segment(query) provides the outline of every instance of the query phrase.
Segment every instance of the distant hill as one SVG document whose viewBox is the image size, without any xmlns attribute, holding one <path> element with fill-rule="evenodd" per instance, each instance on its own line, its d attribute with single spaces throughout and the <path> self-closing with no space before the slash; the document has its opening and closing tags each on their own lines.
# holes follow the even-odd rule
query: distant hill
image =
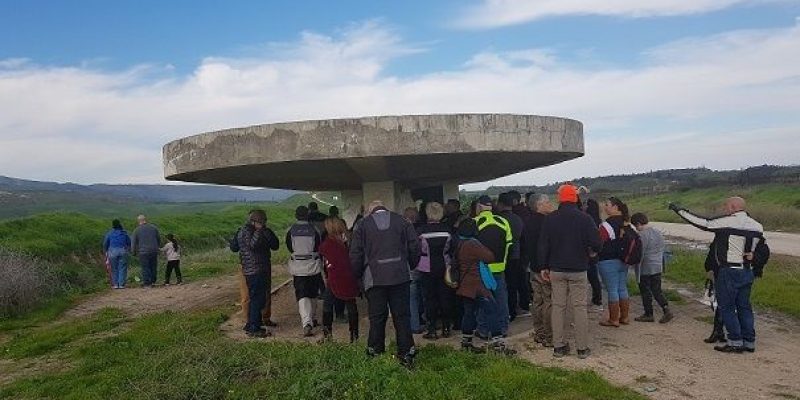
<svg viewBox="0 0 800 400">
<path fill-rule="evenodd" d="M 298 192 L 280 189 L 261 189 L 245 190 L 232 187 L 208 185 L 117 185 L 105 184 L 83 185 L 71 183 L 61 183 L 34 181 L 0 176 L 0 191 L 24 195 L 28 192 L 48 192 L 78 194 L 84 194 L 93 197 L 105 197 L 152 202 L 175 203 L 198 202 L 256 202 L 283 201 Z"/>
<path fill-rule="evenodd" d="M 738 170 L 723 170 L 717 171 L 705 168 L 673 169 L 634 174 L 576 178 L 571 180 L 574 184 L 589 187 L 593 193 L 627 193 L 644 195 L 731 185 L 740 186 L 748 186 L 766 184 L 789 184 L 796 185 L 800 184 L 800 166 L 780 166 L 764 165 Z M 486 190 L 489 194 L 496 195 L 502 192 L 514 189 L 522 193 L 531 191 L 539 193 L 554 193 L 559 183 L 554 183 L 549 185 L 539 186 L 492 186 Z"/>
</svg>

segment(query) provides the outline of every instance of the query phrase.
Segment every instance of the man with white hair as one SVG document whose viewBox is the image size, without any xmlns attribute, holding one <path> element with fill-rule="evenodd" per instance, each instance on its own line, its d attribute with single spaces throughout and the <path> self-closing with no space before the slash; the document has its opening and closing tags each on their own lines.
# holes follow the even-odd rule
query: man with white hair
<svg viewBox="0 0 800 400">
<path fill-rule="evenodd" d="M 715 233 L 713 242 L 714 258 L 718 264 L 718 271 L 714 277 L 713 271 L 709 271 L 709 279 L 714 280 L 718 306 L 728 337 L 727 344 L 713 347 L 717 351 L 729 353 L 755 352 L 755 328 L 750 296 L 754 275 L 753 266 L 758 267 L 757 262 L 754 263 L 754 254 L 760 242 L 764 241 L 763 226 L 748 215 L 745 200 L 740 197 L 729 197 L 723 204 L 723 216 L 715 218 L 707 218 L 699 216 L 674 204 L 668 207 L 689 223 L 703 230 Z"/>
<path fill-rule="evenodd" d="M 132 242 L 132 250 L 133 254 L 138 256 L 140 264 L 142 279 L 142 287 L 149 288 L 155 284 L 157 277 L 158 256 L 161 246 L 161 238 L 157 227 L 147 222 L 147 218 L 143 215 L 137 217 L 138 227 L 133 231 Z"/>
<path fill-rule="evenodd" d="M 396 333 L 397 351 L 397 358 L 406 368 L 412 368 L 415 354 L 414 342 L 410 324 L 410 290 L 411 270 L 417 267 L 420 257 L 420 246 L 417 234 L 413 226 L 400 215 L 388 210 L 381 201 L 375 200 L 368 206 L 368 213 L 354 229 L 350 251 L 350 257 L 354 275 L 362 283 L 368 302 L 368 312 L 370 324 L 367 347 L 367 354 L 372 357 L 385 352 L 385 327 L 390 311 Z"/>
</svg>

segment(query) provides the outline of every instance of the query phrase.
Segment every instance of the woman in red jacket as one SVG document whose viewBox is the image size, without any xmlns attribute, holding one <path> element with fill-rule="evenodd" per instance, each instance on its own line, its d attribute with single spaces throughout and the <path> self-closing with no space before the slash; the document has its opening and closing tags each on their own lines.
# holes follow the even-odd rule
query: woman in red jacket
<svg viewBox="0 0 800 400">
<path fill-rule="evenodd" d="M 342 300 L 346 304 L 350 333 L 350 339 L 351 343 L 358 339 L 358 314 L 356 299 L 359 293 L 359 288 L 351 267 L 347 242 L 347 228 L 342 220 L 338 218 L 327 218 L 324 223 L 327 235 L 319 248 L 319 253 L 324 259 L 324 272 L 326 279 L 326 288 L 323 298 L 323 334 L 325 340 L 330 340 L 332 336 L 333 311 L 335 299 Z"/>
</svg>

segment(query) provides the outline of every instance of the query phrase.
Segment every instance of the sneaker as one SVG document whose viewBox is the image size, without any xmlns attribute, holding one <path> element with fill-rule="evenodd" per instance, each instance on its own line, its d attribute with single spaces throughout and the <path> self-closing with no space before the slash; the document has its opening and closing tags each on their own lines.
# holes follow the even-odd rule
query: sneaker
<svg viewBox="0 0 800 400">
<path fill-rule="evenodd" d="M 303 336 L 306 337 L 311 337 L 314 335 L 313 332 L 313 327 L 310 325 L 306 325 L 303 329 Z"/>
<path fill-rule="evenodd" d="M 659 323 L 667 323 L 671 321 L 674 317 L 669 308 L 665 308 L 664 313 L 662 317 L 659 321 Z"/>
<path fill-rule="evenodd" d="M 639 322 L 653 322 L 655 321 L 653 316 L 651 315 L 642 315 L 633 319 L 636 321 Z"/>
<path fill-rule="evenodd" d="M 730 346 L 732 345 L 724 344 L 726 345 L 716 346 L 715 345 L 714 350 L 725 353 L 731 353 L 740 354 L 744 352 L 745 348 L 742 346 Z"/>
<path fill-rule="evenodd" d="M 569 345 L 565 345 L 560 347 L 554 348 L 553 352 L 553 356 L 556 358 L 562 358 L 570 354 L 570 350 Z"/>
<path fill-rule="evenodd" d="M 577 354 L 578 358 L 583 359 L 584 359 L 588 358 L 591 354 L 591 349 L 587 348 L 582 350 L 580 349 L 577 350 Z"/>
<path fill-rule="evenodd" d="M 170 286 L 170 283 L 168 282 L 166 282 L 162 285 L 165 286 Z"/>
</svg>

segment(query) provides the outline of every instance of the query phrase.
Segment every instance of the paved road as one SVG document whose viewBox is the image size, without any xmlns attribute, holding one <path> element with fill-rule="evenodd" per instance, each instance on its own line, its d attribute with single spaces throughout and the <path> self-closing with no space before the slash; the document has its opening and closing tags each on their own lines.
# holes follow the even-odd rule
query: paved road
<svg viewBox="0 0 800 400">
<path fill-rule="evenodd" d="M 669 223 L 655 222 L 652 224 L 666 235 L 706 243 L 710 243 L 713 237 L 712 233 L 701 230 L 687 224 Z M 800 257 L 800 234 L 777 232 L 767 232 L 766 237 L 770 248 L 773 253 Z"/>
</svg>

